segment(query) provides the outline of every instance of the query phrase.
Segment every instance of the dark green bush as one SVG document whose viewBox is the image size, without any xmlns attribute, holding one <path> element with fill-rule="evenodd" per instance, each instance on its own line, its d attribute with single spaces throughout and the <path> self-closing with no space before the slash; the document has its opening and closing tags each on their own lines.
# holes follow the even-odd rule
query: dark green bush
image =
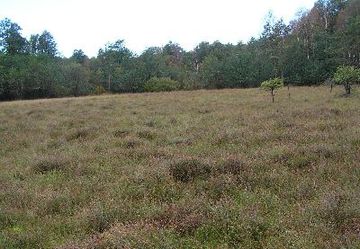
<svg viewBox="0 0 360 249">
<path fill-rule="evenodd" d="M 167 77 L 160 77 L 162 78 L 153 77 L 146 82 L 144 86 L 144 90 L 147 92 L 153 92 L 172 91 L 179 90 L 180 86 L 178 82 Z"/>
</svg>

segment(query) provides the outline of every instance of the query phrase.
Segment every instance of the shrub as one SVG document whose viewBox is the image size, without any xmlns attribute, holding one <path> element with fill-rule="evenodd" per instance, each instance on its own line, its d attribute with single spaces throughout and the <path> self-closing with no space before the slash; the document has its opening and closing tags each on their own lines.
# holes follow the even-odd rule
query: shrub
<svg viewBox="0 0 360 249">
<path fill-rule="evenodd" d="M 284 86 L 284 82 L 283 79 L 277 78 L 273 78 L 275 79 L 272 79 L 265 81 L 261 83 L 261 88 L 264 89 L 268 91 L 270 91 L 272 98 L 272 102 L 274 102 L 274 95 L 275 97 L 274 91 Z"/>
<path fill-rule="evenodd" d="M 87 216 L 87 231 L 92 232 L 97 232 L 101 233 L 110 228 L 111 225 L 113 221 L 113 217 L 111 217 L 110 213 L 106 211 L 101 207 L 97 207 L 93 209 L 92 209 L 88 215 Z"/>
<path fill-rule="evenodd" d="M 186 182 L 192 181 L 193 180 L 197 178 L 204 179 L 206 179 L 210 177 L 211 170 L 210 166 L 197 160 L 183 160 L 185 161 L 180 161 L 175 163 L 171 165 L 170 169 L 170 173 L 172 177 L 173 177 L 175 181 Z"/>
<path fill-rule="evenodd" d="M 184 205 L 179 203 L 175 205 L 175 204 L 169 206 L 162 212 L 155 216 L 154 222 L 158 227 L 165 228 L 173 228 L 175 232 L 181 235 L 193 235 L 197 228 L 198 228 L 205 222 L 206 218 L 206 212 L 203 208 L 203 206 L 192 206 L 195 204 L 188 202 Z"/>
<path fill-rule="evenodd" d="M 296 155 L 290 159 L 287 163 L 289 167 L 296 169 L 303 169 L 309 166 L 317 160 L 311 156 L 307 155 Z"/>
<path fill-rule="evenodd" d="M 99 85 L 98 84 L 95 88 L 94 94 L 95 93 L 97 95 L 101 95 L 105 93 L 106 93 L 106 91 L 103 86 Z"/>
<path fill-rule="evenodd" d="M 61 196 L 56 196 L 51 199 L 52 200 L 47 201 L 45 205 L 43 207 L 43 213 L 39 213 L 41 214 L 50 215 L 64 214 L 63 215 L 69 214 L 73 214 L 73 209 L 75 205 L 75 202 L 71 197 L 63 195 L 59 195 Z"/>
<path fill-rule="evenodd" d="M 96 132 L 97 128 L 93 127 L 82 127 L 84 128 L 79 128 L 75 130 L 68 134 L 67 133 L 66 140 L 68 141 L 79 140 L 83 140 L 89 137 L 94 135 Z"/>
<path fill-rule="evenodd" d="M 138 138 L 136 137 L 127 137 L 122 141 L 121 146 L 122 146 L 128 149 L 133 149 L 141 145 L 142 145 L 143 142 Z"/>
<path fill-rule="evenodd" d="M 141 138 L 149 140 L 154 140 L 156 137 L 156 133 L 153 132 L 149 130 L 144 130 L 140 131 L 137 133 L 140 139 Z"/>
<path fill-rule="evenodd" d="M 126 137 L 129 133 L 129 131 L 127 130 L 121 129 L 117 129 L 119 130 L 115 130 L 113 133 L 114 137 L 121 138 L 122 138 Z"/>
<path fill-rule="evenodd" d="M 349 66 L 340 66 L 342 67 L 338 67 L 337 70 L 334 75 L 334 79 L 335 83 L 340 85 L 344 85 L 345 90 L 348 95 L 351 93 L 351 85 L 354 84 L 358 84 L 360 81 L 360 69 L 356 69 L 355 67 Z"/>
<path fill-rule="evenodd" d="M 153 92 L 170 91 L 174 91 L 179 89 L 179 83 L 167 77 L 160 77 L 162 78 L 153 77 L 146 82 L 144 86 L 144 90 L 147 92 Z"/>
<path fill-rule="evenodd" d="M 61 171 L 65 169 L 68 165 L 69 164 L 69 160 L 67 158 L 56 156 L 49 156 L 45 157 L 38 159 L 36 163 L 34 164 L 33 169 L 35 172 L 36 173 L 44 174 L 48 172 L 55 171 Z"/>
</svg>

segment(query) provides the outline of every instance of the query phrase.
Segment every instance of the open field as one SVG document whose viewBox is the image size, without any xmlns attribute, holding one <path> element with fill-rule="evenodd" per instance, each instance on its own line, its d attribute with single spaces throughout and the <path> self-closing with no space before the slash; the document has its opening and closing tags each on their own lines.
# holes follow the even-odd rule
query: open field
<svg viewBox="0 0 360 249">
<path fill-rule="evenodd" d="M 292 87 L 290 100 L 286 89 L 279 90 L 272 105 L 269 94 L 258 89 L 179 92 L 153 94 L 111 95 L 77 98 L 8 102 L 0 104 L 0 248 L 355 248 L 360 248 L 360 91 L 356 88 L 352 97 L 342 97 L 343 88 L 338 87 L 331 94 L 326 87 Z"/>
</svg>

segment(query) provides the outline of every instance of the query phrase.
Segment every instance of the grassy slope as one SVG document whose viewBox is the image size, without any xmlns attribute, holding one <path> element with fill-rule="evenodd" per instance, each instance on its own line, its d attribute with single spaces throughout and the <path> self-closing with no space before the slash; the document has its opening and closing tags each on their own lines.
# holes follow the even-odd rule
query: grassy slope
<svg viewBox="0 0 360 249">
<path fill-rule="evenodd" d="M 258 89 L 184 92 L 124 95 L 11 102 L 0 105 L 0 248 L 51 248 L 59 246 L 63 248 L 89 248 L 95 245 L 99 248 L 113 247 L 118 248 L 188 247 L 229 248 L 242 246 L 252 248 L 360 248 L 360 100 L 358 92 L 350 98 L 339 97 L 343 89 L 336 89 L 331 95 L 328 88 L 302 88 L 292 88 L 291 100 L 285 88 L 278 93 L 275 104 L 270 104 L 270 96 Z"/>
</svg>

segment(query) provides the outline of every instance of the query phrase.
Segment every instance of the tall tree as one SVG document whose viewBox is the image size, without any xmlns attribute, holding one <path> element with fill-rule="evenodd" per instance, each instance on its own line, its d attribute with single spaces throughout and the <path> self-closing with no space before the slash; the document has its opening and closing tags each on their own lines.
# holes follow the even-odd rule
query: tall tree
<svg viewBox="0 0 360 249">
<path fill-rule="evenodd" d="M 126 48 L 124 44 L 124 40 L 118 40 L 113 43 L 107 44 L 104 49 L 100 49 L 98 55 L 98 59 L 100 60 L 103 82 L 107 82 L 107 88 L 110 92 L 112 89 L 112 79 L 115 75 L 116 72 L 118 75 L 121 70 L 122 65 L 128 62 L 132 55 L 131 51 L 127 48 Z"/>
<path fill-rule="evenodd" d="M 63 66 L 63 73 L 66 84 L 67 89 L 69 93 L 70 94 L 76 97 L 84 94 L 89 92 L 89 90 L 91 87 L 89 83 L 90 77 L 90 73 L 89 69 L 76 62 L 69 62 L 67 61 Z"/>
<path fill-rule="evenodd" d="M 273 66 L 273 77 L 279 77 L 284 78 L 284 67 L 285 53 L 286 39 L 290 32 L 290 27 L 284 23 L 283 19 L 275 20 L 271 13 L 269 13 L 266 22 L 264 26 L 264 30 L 260 39 L 263 40 L 263 48 L 267 54 L 270 58 Z"/>
<path fill-rule="evenodd" d="M 355 66 L 360 67 L 360 0 L 350 0 L 345 7 L 338 16 L 336 25 L 337 29 L 338 43 L 341 44 L 340 49 L 343 56 L 344 61 L 348 64 Z"/>
<path fill-rule="evenodd" d="M 49 32 L 45 30 L 39 37 L 38 35 L 37 48 L 37 52 L 40 54 L 46 55 L 51 57 L 55 57 L 58 54 L 57 45 L 53 37 Z"/>
<path fill-rule="evenodd" d="M 89 59 L 87 55 L 85 54 L 83 50 L 79 49 L 75 49 L 72 54 L 71 59 L 78 63 L 83 64 Z"/>
<path fill-rule="evenodd" d="M 10 19 L 6 18 L 0 21 L 0 51 L 7 54 L 12 55 L 24 53 L 27 51 L 27 43 L 26 39 L 22 37 L 21 32 L 21 27 L 17 24 L 13 22 Z"/>
<path fill-rule="evenodd" d="M 29 51 L 30 53 L 35 55 L 39 53 L 38 48 L 39 50 L 39 35 L 37 34 L 33 34 L 35 35 L 31 35 L 29 41 Z"/>
</svg>

